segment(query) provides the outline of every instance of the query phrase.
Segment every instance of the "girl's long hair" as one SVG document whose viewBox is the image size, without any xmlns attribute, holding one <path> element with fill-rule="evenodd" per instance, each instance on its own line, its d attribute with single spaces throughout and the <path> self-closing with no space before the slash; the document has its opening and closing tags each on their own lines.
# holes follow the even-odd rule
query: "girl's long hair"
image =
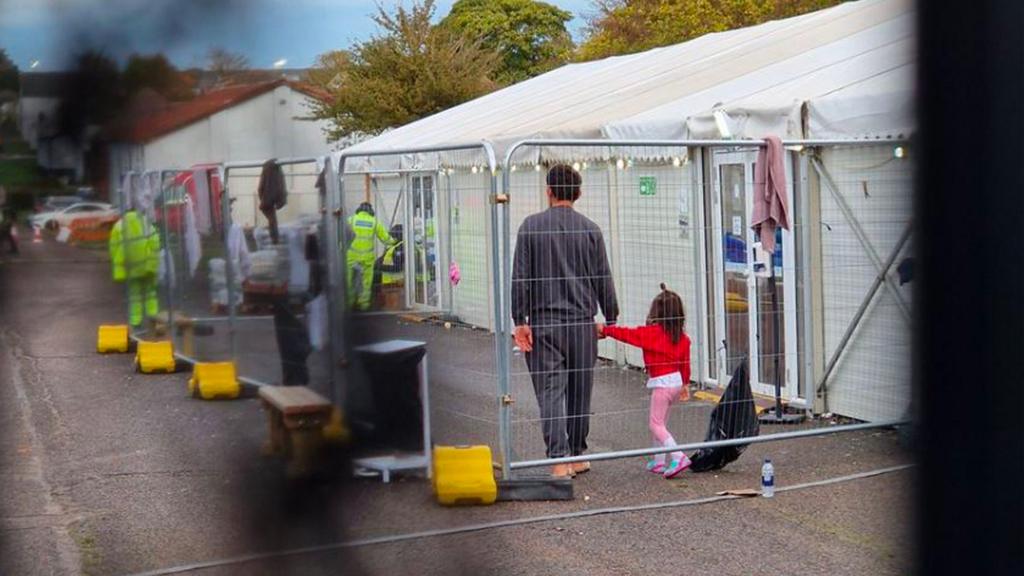
<svg viewBox="0 0 1024 576">
<path fill-rule="evenodd" d="M 649 324 L 659 324 L 669 336 L 673 344 L 678 343 L 685 333 L 685 308 L 679 295 L 667 288 L 665 284 L 661 282 L 660 286 L 661 290 L 652 302 L 647 320 Z"/>
</svg>

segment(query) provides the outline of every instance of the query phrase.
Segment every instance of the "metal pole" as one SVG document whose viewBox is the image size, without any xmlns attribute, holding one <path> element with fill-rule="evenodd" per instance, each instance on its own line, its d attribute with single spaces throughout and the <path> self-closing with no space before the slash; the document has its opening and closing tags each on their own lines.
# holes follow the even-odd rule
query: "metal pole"
<svg viewBox="0 0 1024 576">
<path fill-rule="evenodd" d="M 902 426 L 910 424 L 910 420 L 891 420 L 879 422 L 855 424 L 802 430 L 748 437 L 706 442 L 698 442 L 665 447 L 638 449 L 547 459 L 513 462 L 510 467 L 514 470 L 587 461 L 596 461 L 647 456 L 676 451 L 689 451 L 698 449 L 737 446 L 820 436 L 866 430 Z"/>
<path fill-rule="evenodd" d="M 327 262 L 327 280 L 325 289 L 328 309 L 328 321 L 331 387 L 332 400 L 338 408 L 344 407 L 344 388 L 342 384 L 341 367 L 345 357 L 344 324 L 343 308 L 346 297 L 346 284 L 340 281 L 339 264 L 344 261 L 344 240 L 339 241 L 340 193 L 342 184 L 339 175 L 335 173 L 331 159 L 327 158 L 324 169 L 324 199 L 325 205 L 322 210 L 321 253 Z M 344 167 L 342 157 L 340 174 Z M 339 308 L 338 301 L 340 297 L 342 304 Z"/>
<path fill-rule="evenodd" d="M 795 228 L 800 231 L 800 253 L 803 266 L 800 270 L 799 277 L 802 281 L 803 323 L 802 329 L 804 337 L 803 346 L 804 382 L 803 380 L 804 396 L 808 403 L 808 411 L 813 411 L 814 353 L 814 316 L 813 293 L 813 278 L 811 272 L 811 226 L 812 218 L 811 214 L 810 189 L 808 178 L 809 164 L 806 155 L 799 155 L 799 169 L 800 179 L 799 183 L 800 223 Z"/>
<path fill-rule="evenodd" d="M 225 250 L 225 266 L 227 285 L 227 307 L 229 318 L 229 329 L 230 357 L 234 362 L 238 362 L 236 331 L 236 313 L 234 303 L 235 298 L 234 289 L 234 268 L 229 248 L 229 241 L 231 225 L 231 201 L 229 193 L 228 179 L 231 167 L 224 165 L 224 178 L 221 184 L 221 214 L 222 234 Z M 203 174 L 207 181 L 207 188 L 208 192 L 213 189 L 209 180 L 209 170 L 204 169 Z"/>
<path fill-rule="evenodd" d="M 162 222 L 163 244 L 165 267 L 166 296 L 167 306 L 167 329 L 169 332 L 170 339 L 173 343 L 175 334 L 173 327 L 174 321 L 173 319 L 174 305 L 172 279 L 172 272 L 173 260 L 171 255 L 169 230 L 168 223 L 168 214 L 164 182 L 164 177 L 165 173 L 175 174 L 177 171 L 163 170 L 160 173 L 160 197 L 162 209 Z"/>
<path fill-rule="evenodd" d="M 512 402 L 510 379 L 510 333 L 511 313 L 506 308 L 506 299 L 505 285 L 510 284 L 511 280 L 505 269 L 503 262 L 507 255 L 508 231 L 508 214 L 507 203 L 510 198 L 509 192 L 511 188 L 510 171 L 506 169 L 502 173 L 502 195 L 498 191 L 496 168 L 491 164 L 491 218 L 493 294 L 496 358 L 497 362 L 499 445 L 501 470 L 503 479 L 508 480 L 512 478 L 511 414 Z"/>
<path fill-rule="evenodd" d="M 883 267 L 878 272 L 872 285 L 847 328 L 836 349 L 825 368 L 821 381 L 817 388 L 817 394 L 822 394 L 827 388 L 828 379 L 857 328 L 879 289 L 884 282 L 889 270 L 911 234 L 912 226 L 908 224 L 896 245 L 895 245 Z"/>
<path fill-rule="evenodd" d="M 812 157 L 811 162 L 831 193 L 844 216 L 850 224 L 853 231 L 863 247 L 876 270 L 882 269 L 882 263 L 879 256 L 868 238 L 866 233 L 860 225 L 845 199 L 839 191 L 838 187 L 818 158 Z M 911 317 L 909 308 L 891 279 L 886 276 L 884 280 L 887 287 L 892 293 L 905 319 L 909 322 Z"/>
<path fill-rule="evenodd" d="M 764 146 L 764 140 L 637 140 L 631 139 L 615 140 L 593 139 L 524 139 L 513 144 L 506 155 L 506 166 L 515 150 L 523 146 L 539 146 L 562 147 L 580 146 L 595 147 L 709 147 L 744 148 Z M 883 144 L 895 146 L 906 144 L 908 140 L 809 140 L 794 139 L 781 141 L 785 147 L 818 147 L 859 145 L 863 146 Z"/>
<path fill-rule="evenodd" d="M 706 380 L 706 361 L 711 356 L 704 357 L 707 353 L 706 302 L 707 284 L 705 258 L 706 254 L 703 248 L 706 244 L 704 221 L 704 173 L 703 148 L 697 149 L 700 159 L 698 164 L 690 163 L 691 169 L 694 173 L 691 179 L 692 189 L 690 209 L 691 213 L 690 219 L 692 236 L 695 290 L 696 320 L 695 340 L 696 344 L 696 354 L 691 356 L 691 366 L 694 355 L 698 360 L 696 374 L 698 387 L 704 389 Z"/>
<path fill-rule="evenodd" d="M 134 171 L 129 171 L 122 176 L 121 185 L 121 204 L 120 209 L 121 219 L 116 225 L 120 225 L 122 240 L 122 248 L 124 256 L 123 260 L 123 264 L 125 270 L 124 287 L 125 299 L 129 330 L 130 334 L 136 334 L 135 326 L 131 325 L 131 291 L 129 275 L 128 256 L 128 239 L 127 228 L 125 220 L 134 187 L 134 178 L 136 174 Z"/>
</svg>

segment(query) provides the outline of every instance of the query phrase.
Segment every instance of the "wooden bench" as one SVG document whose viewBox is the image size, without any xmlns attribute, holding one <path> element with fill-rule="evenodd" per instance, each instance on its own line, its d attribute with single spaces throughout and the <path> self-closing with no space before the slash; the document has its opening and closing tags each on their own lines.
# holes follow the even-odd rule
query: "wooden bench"
<svg viewBox="0 0 1024 576">
<path fill-rule="evenodd" d="M 308 387 L 300 386 L 264 386 L 259 389 L 259 395 L 268 415 L 269 435 L 265 448 L 265 452 L 272 455 L 282 455 L 288 459 L 288 476 L 295 477 L 308 475 L 313 470 L 313 463 L 323 444 L 323 427 L 328 423 L 332 410 L 332 404 L 325 398 Z"/>
<path fill-rule="evenodd" d="M 194 356 L 194 340 L 196 324 L 191 318 L 176 311 L 170 314 L 170 321 L 168 318 L 169 315 L 167 311 L 162 311 L 156 315 L 150 318 L 155 335 L 161 337 L 169 335 L 172 325 L 178 335 L 182 336 L 182 353 L 190 357 Z"/>
</svg>

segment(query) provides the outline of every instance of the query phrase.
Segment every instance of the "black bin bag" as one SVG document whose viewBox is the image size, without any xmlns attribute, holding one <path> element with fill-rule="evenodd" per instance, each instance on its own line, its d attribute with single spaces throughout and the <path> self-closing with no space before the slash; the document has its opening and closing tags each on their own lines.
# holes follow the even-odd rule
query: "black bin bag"
<svg viewBox="0 0 1024 576">
<path fill-rule="evenodd" d="M 759 432 L 759 425 L 749 381 L 748 361 L 744 360 L 735 370 L 727 387 L 717 406 L 712 411 L 705 441 L 714 441 L 757 436 Z M 748 445 L 732 446 L 701 449 L 691 456 L 692 464 L 689 470 L 696 472 L 718 470 L 739 457 Z"/>
</svg>

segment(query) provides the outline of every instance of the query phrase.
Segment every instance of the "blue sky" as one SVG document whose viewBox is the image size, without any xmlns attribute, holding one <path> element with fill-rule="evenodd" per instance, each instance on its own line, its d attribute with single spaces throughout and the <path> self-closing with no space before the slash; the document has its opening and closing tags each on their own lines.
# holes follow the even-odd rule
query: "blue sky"
<svg viewBox="0 0 1024 576">
<path fill-rule="evenodd" d="M 107 54 L 122 59 L 133 52 L 144 53 L 164 52 L 179 67 L 199 66 L 210 47 L 217 46 L 246 55 L 253 67 L 269 67 L 278 59 L 288 59 L 287 67 L 308 67 L 319 53 L 344 48 L 371 35 L 376 27 L 369 16 L 376 11 L 372 0 L 0 0 L 0 45 L 22 70 L 27 70 L 32 60 L 39 60 L 38 71 L 66 69 L 69 58 L 77 50 L 90 45 L 102 48 Z M 546 0 L 576 15 L 569 28 L 577 38 L 583 25 L 581 15 L 592 11 L 590 0 Z M 436 0 L 438 18 L 447 14 L 454 0 Z M 397 0 L 383 0 L 384 6 L 392 6 Z M 221 10 L 211 10 L 210 6 L 220 6 Z"/>
</svg>

